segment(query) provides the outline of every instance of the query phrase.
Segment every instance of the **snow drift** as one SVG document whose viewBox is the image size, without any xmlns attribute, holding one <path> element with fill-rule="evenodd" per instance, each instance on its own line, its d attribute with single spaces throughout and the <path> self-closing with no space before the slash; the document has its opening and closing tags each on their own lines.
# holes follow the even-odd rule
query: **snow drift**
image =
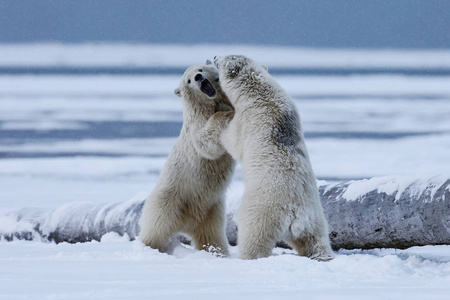
<svg viewBox="0 0 450 300">
<path fill-rule="evenodd" d="M 414 246 L 427 245 L 450 244 L 450 177 L 441 176 L 424 179 L 411 177 L 394 177 L 382 177 L 324 185 L 319 187 L 322 203 L 329 223 L 331 243 L 334 249 L 373 248 L 406 248 Z M 121 235 L 127 234 L 133 240 L 139 233 L 138 221 L 145 199 L 137 198 L 126 202 L 102 205 L 95 205 L 88 203 L 72 203 L 50 211 L 28 208 L 0 216 L 0 238 L 9 241 L 16 239 L 75 243 L 95 240 L 99 241 L 106 233 L 115 232 Z M 235 211 L 228 212 L 226 234 L 231 245 L 235 245 L 237 240 L 237 226 L 235 220 Z"/>
</svg>

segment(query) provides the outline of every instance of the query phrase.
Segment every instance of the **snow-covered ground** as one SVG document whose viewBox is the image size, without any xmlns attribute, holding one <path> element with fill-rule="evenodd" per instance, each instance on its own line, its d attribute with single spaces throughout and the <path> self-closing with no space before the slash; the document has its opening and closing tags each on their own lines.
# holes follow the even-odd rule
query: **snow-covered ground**
<svg viewBox="0 0 450 300">
<path fill-rule="evenodd" d="M 447 299 L 450 292 L 450 246 L 425 246 L 405 250 L 339 251 L 333 262 L 321 263 L 292 255 L 292 251 L 276 249 L 273 257 L 254 261 L 242 261 L 237 258 L 237 248 L 232 248 L 231 258 L 218 258 L 180 244 L 170 256 L 144 247 L 141 243 L 109 234 L 102 241 L 75 245 L 17 241 L 0 243 L 0 299 L 172 299 L 177 296 L 187 299 L 212 296 L 220 299 L 239 298 L 275 299 L 303 297 L 307 299 Z M 181 126 L 182 115 L 180 99 L 172 94 L 182 75 L 103 76 L 15 76 L 3 74 L 0 78 L 0 232 L 9 224 L 8 212 L 24 208 L 53 209 L 69 203 L 84 202 L 99 204 L 120 202 L 135 198 L 141 199 L 151 191 Z M 294 98 L 301 115 L 308 148 L 317 177 L 330 182 L 390 175 L 433 176 L 450 172 L 450 76 L 406 76 L 377 74 L 361 76 L 276 76 L 278 80 Z M 183 66 L 201 62 L 217 54 L 244 53 L 273 67 L 414 67 L 450 67 L 450 52 L 344 51 L 241 47 L 235 46 L 228 48 L 204 46 L 169 47 L 88 45 L 78 46 L 42 45 L 0 46 L 0 66 Z M 234 211 L 238 205 L 244 188 L 239 167 L 227 195 L 227 208 Z"/>
<path fill-rule="evenodd" d="M 172 255 L 162 254 L 136 241 L 131 242 L 113 235 L 107 235 L 102 241 L 80 244 L 46 244 L 30 242 L 3 243 L 0 247 L 1 287 L 0 299 L 174 299 L 178 297 L 184 299 L 212 298 L 217 299 L 431 299 L 447 299 L 450 292 L 450 246 L 431 246 L 412 248 L 407 250 L 339 251 L 336 260 L 326 263 L 314 261 L 293 255 L 291 251 L 277 249 L 272 257 L 253 261 L 243 261 L 237 258 L 237 248 L 232 248 L 232 258 L 217 258 L 205 252 L 197 252 L 185 246 L 179 246 Z"/>
</svg>

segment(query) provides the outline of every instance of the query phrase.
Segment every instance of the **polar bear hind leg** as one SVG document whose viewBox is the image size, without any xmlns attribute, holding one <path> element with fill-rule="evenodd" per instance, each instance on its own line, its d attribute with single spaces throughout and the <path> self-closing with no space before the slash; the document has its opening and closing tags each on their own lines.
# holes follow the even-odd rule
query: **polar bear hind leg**
<svg viewBox="0 0 450 300">
<path fill-rule="evenodd" d="M 191 234 L 194 244 L 198 250 L 204 250 L 215 253 L 225 256 L 228 255 L 228 242 L 226 238 L 225 231 L 225 214 L 222 202 L 217 202 L 209 211 L 207 215 L 195 226 Z"/>
<path fill-rule="evenodd" d="M 270 204 L 266 205 L 260 204 L 269 202 L 264 200 L 258 201 L 257 205 L 250 207 L 244 206 L 245 200 L 244 200 L 238 215 L 238 245 L 240 253 L 240 257 L 243 259 L 256 259 L 271 256 L 273 248 L 275 247 L 277 241 L 279 241 L 283 227 L 284 227 L 280 220 L 283 220 L 282 211 L 283 210 L 273 209 Z"/>
<path fill-rule="evenodd" d="M 249 224 L 245 225 L 242 221 L 239 224 L 238 241 L 238 245 L 241 259 L 255 259 L 267 257 L 271 256 L 273 248 L 275 247 L 277 239 L 276 237 L 277 235 L 273 230 L 274 228 L 270 226 L 270 222 L 266 222 L 266 220 L 260 218 L 254 222 L 250 226 Z M 246 218 L 245 216 L 240 219 Z"/>
<path fill-rule="evenodd" d="M 139 236 L 140 239 L 145 245 L 158 250 L 163 253 L 166 253 L 169 249 L 170 238 L 177 232 L 179 231 L 178 221 L 179 219 L 177 215 L 174 211 L 159 209 L 152 208 L 151 210 L 144 206 L 143 213 L 148 215 L 141 218 L 141 222 L 140 226 L 141 228 Z M 142 220 L 146 220 L 143 223 Z"/>
<path fill-rule="evenodd" d="M 334 259 L 334 254 L 329 244 L 328 237 L 324 236 L 320 237 L 320 235 L 307 234 L 306 236 L 294 239 L 292 239 L 289 241 L 292 247 L 297 251 L 300 256 L 305 256 L 315 260 L 322 261 L 328 261 Z"/>
</svg>

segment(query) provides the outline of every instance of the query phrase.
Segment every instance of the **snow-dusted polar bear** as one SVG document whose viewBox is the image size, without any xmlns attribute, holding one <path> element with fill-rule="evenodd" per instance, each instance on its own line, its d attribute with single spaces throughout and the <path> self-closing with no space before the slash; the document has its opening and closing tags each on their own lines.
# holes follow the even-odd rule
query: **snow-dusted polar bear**
<svg viewBox="0 0 450 300">
<path fill-rule="evenodd" d="M 319 260 L 329 260 L 335 257 L 331 249 L 328 234 L 328 228 L 324 215 L 315 178 L 305 144 L 299 117 L 294 104 L 287 94 L 268 73 L 266 68 L 243 56 L 232 55 L 215 58 L 215 63 L 219 70 L 219 76 L 222 89 L 228 97 L 235 110 L 234 118 L 226 120 L 224 113 L 219 112 L 212 117 L 211 123 L 223 120 L 230 123 L 218 127 L 223 131 L 221 138 L 222 144 L 233 157 L 242 164 L 245 187 L 245 191 L 238 215 L 238 245 L 241 258 L 252 259 L 270 256 L 277 241 L 283 240 L 289 243 L 300 255 Z"/>
<path fill-rule="evenodd" d="M 209 250 L 226 255 L 228 244 L 225 233 L 225 191 L 233 171 L 234 161 L 220 143 L 219 131 L 211 127 L 206 133 L 203 129 L 209 118 L 217 111 L 228 111 L 224 115 L 233 114 L 232 107 L 228 99 L 222 91 L 218 81 L 218 71 L 211 62 L 207 60 L 206 64 L 193 66 L 187 69 L 182 77 L 179 87 L 174 90 L 175 94 L 183 99 L 183 125 L 179 136 L 169 156 L 153 191 L 144 204 L 143 210 L 139 223 L 141 228 L 139 237 L 146 245 L 164 252 L 169 251 L 170 238 L 178 232 L 183 232 L 191 236 L 197 249 Z"/>
</svg>

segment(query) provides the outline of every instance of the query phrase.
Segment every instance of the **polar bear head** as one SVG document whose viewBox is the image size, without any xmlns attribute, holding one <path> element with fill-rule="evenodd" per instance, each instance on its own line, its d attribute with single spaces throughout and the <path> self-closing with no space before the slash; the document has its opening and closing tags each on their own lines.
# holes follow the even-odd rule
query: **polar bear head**
<svg viewBox="0 0 450 300">
<path fill-rule="evenodd" d="M 267 71 L 267 67 L 259 64 L 253 60 L 242 55 L 227 55 L 229 56 L 215 57 L 214 62 L 219 71 L 219 76 L 222 87 L 226 93 L 234 91 L 242 92 L 244 90 L 250 91 L 258 86 L 261 82 L 270 77 Z"/>
<path fill-rule="evenodd" d="M 179 87 L 174 90 L 175 95 L 188 99 L 200 99 L 211 102 L 213 99 L 220 98 L 222 91 L 219 82 L 219 77 L 217 68 L 208 60 L 202 65 L 195 65 L 187 69 L 182 77 Z"/>
<path fill-rule="evenodd" d="M 267 66 L 259 64 L 253 60 L 245 56 L 241 55 L 230 55 L 226 56 L 220 57 L 215 56 L 214 62 L 219 71 L 222 70 L 227 71 L 223 74 L 225 78 L 231 79 L 244 75 L 251 74 L 257 72 L 268 71 Z"/>
</svg>

